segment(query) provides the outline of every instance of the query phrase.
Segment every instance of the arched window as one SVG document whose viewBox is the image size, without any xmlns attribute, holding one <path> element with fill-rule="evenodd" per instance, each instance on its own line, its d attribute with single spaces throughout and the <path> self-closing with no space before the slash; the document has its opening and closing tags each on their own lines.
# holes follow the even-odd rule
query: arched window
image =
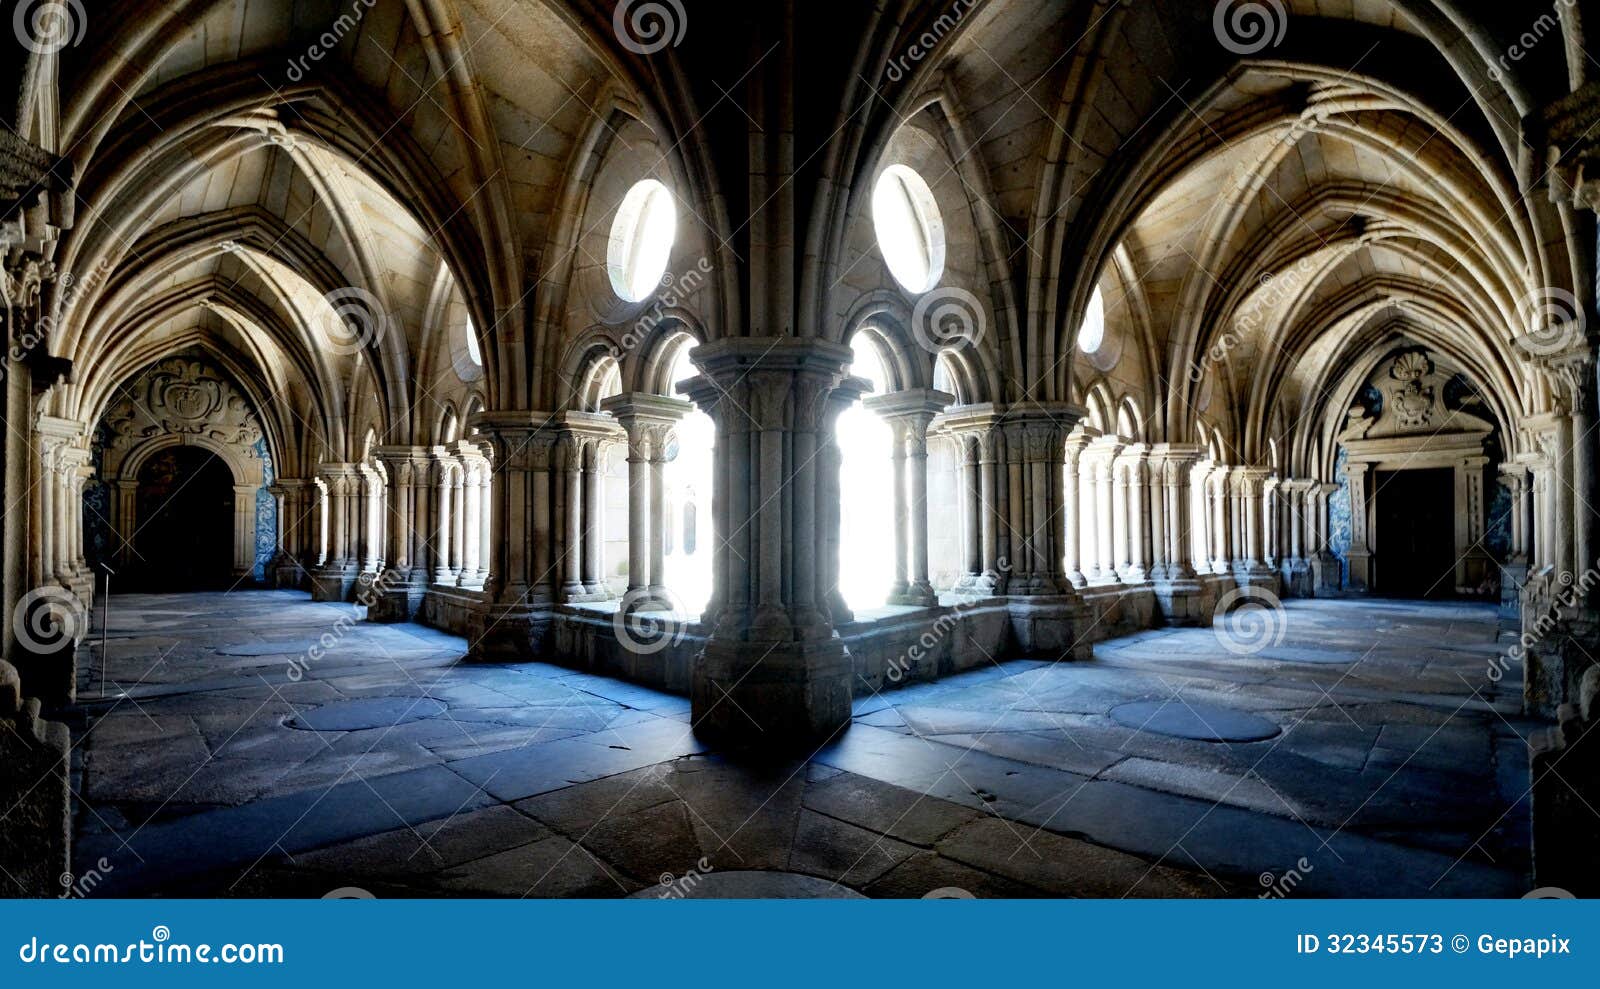
<svg viewBox="0 0 1600 989">
<path fill-rule="evenodd" d="M 469 316 L 466 322 L 464 331 L 466 351 L 469 359 L 473 365 L 481 368 L 483 364 L 482 355 L 474 322 Z"/>
<path fill-rule="evenodd" d="M 714 422 L 697 408 L 676 424 L 674 445 L 664 475 L 666 498 L 664 545 L 665 584 L 688 615 L 699 615 L 711 598 L 712 588 L 712 540 L 698 530 L 702 519 L 709 520 L 713 487 Z M 695 342 L 687 336 L 679 346 L 671 375 L 673 397 L 679 397 L 676 385 L 700 373 L 688 356 Z"/>
<path fill-rule="evenodd" d="M 1077 346 L 1083 353 L 1093 353 L 1101 347 L 1105 337 L 1105 314 L 1103 294 L 1098 286 L 1094 290 L 1077 335 Z"/>
<path fill-rule="evenodd" d="M 676 208 L 672 194 L 660 181 L 646 178 L 634 185 L 622 202 L 612 227 L 608 248 L 607 267 L 612 286 L 620 297 L 629 302 L 641 302 L 655 293 L 668 266 L 676 235 Z"/>
<path fill-rule="evenodd" d="M 945 258 L 945 234 L 941 216 L 931 189 L 915 171 L 905 165 L 893 165 L 884 170 L 874 187 L 872 207 L 875 230 L 880 248 L 892 275 L 911 294 L 922 294 L 937 286 L 943 273 Z"/>
<path fill-rule="evenodd" d="M 439 443 L 448 444 L 455 442 L 458 438 L 459 421 L 453 408 L 447 406 L 439 428 Z"/>
<path fill-rule="evenodd" d="M 851 610 L 883 607 L 894 583 L 896 543 L 894 539 L 892 441 L 891 429 L 881 418 L 858 403 L 840 415 L 836 431 L 841 457 L 839 590 Z M 857 333 L 852 343 L 854 358 L 849 374 L 871 381 L 874 395 L 883 395 L 891 389 L 882 354 L 867 333 Z"/>
</svg>

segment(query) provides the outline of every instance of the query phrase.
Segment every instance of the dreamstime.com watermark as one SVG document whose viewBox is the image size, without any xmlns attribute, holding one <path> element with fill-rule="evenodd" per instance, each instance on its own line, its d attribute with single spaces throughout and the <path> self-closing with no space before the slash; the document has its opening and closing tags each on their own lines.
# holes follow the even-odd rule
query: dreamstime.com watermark
<svg viewBox="0 0 1600 989">
<path fill-rule="evenodd" d="M 1530 622 L 1524 617 L 1523 630 L 1514 644 L 1503 654 L 1498 654 L 1490 659 L 1486 673 L 1491 682 L 1498 683 L 1509 670 L 1513 663 L 1524 658 L 1527 652 L 1544 640 L 1557 628 L 1560 609 L 1574 607 L 1586 600 L 1594 588 L 1600 584 L 1600 560 L 1598 560 L 1575 579 L 1570 571 L 1561 571 L 1554 579 L 1554 583 L 1564 589 L 1553 594 L 1547 607 Z"/>
<path fill-rule="evenodd" d="M 619 0 L 613 16 L 613 30 L 620 44 L 627 50 L 639 55 L 652 55 L 669 47 L 675 47 L 682 43 L 687 31 L 687 16 L 681 0 Z"/>
<path fill-rule="evenodd" d="M 86 34 L 88 18 L 82 0 L 15 0 L 12 16 L 14 34 L 18 42 L 29 51 L 42 55 L 52 55 L 81 43 Z"/>
<path fill-rule="evenodd" d="M 1489 76 L 1494 82 L 1501 82 L 1513 64 L 1519 63 L 1550 34 L 1560 32 L 1562 20 L 1577 6 L 1577 0 L 1555 0 L 1547 13 L 1540 14 L 1495 61 L 1490 63 Z"/>
<path fill-rule="evenodd" d="M 282 944 L 180 944 L 171 942 L 171 930 L 164 925 L 157 925 L 151 930 L 150 939 L 125 944 L 109 943 L 41 943 L 36 936 L 20 944 L 17 957 L 25 964 L 95 965 L 118 964 L 249 964 L 280 965 L 285 962 Z"/>
<path fill-rule="evenodd" d="M 1229 653 L 1242 656 L 1251 655 L 1282 644 L 1287 634 L 1287 617 L 1279 596 L 1265 587 L 1247 584 L 1229 591 L 1220 598 L 1217 605 L 1213 629 L 1218 643 Z"/>
<path fill-rule="evenodd" d="M 693 867 L 680 876 L 675 876 L 671 873 L 663 873 L 660 877 L 657 899 L 684 899 L 714 870 L 708 858 L 702 856 Z"/>
<path fill-rule="evenodd" d="M 1245 306 L 1241 307 L 1225 331 L 1214 339 L 1201 358 L 1190 363 L 1188 378 L 1193 383 L 1198 383 L 1204 378 L 1207 363 L 1214 366 L 1222 365 L 1230 352 L 1247 339 L 1254 339 L 1265 320 L 1278 311 L 1282 303 L 1298 293 L 1316 271 L 1316 261 L 1305 257 L 1281 273 L 1265 272 L 1259 279 L 1260 290 L 1251 294 Z"/>
<path fill-rule="evenodd" d="M 1287 30 L 1288 15 L 1282 0 L 1218 0 L 1213 11 L 1213 30 L 1218 41 L 1226 50 L 1241 56 L 1255 55 L 1282 42 Z"/>
<path fill-rule="evenodd" d="M 992 600 L 980 599 L 960 602 L 948 610 L 940 613 L 929 627 L 902 653 L 888 663 L 884 675 L 886 681 L 897 684 L 906 677 L 915 672 L 922 662 L 952 633 L 961 625 L 967 613 L 984 604 L 992 604 Z M 1003 558 L 998 561 L 996 570 L 989 572 L 988 577 L 997 581 L 1010 572 L 1011 567 L 1008 560 Z"/>
<path fill-rule="evenodd" d="M 103 259 L 86 277 L 78 278 L 71 272 L 64 272 L 55 281 L 59 297 L 55 310 L 65 317 L 85 292 L 101 284 L 113 268 L 109 260 Z M 60 318 L 47 314 L 40 318 L 37 323 L 17 334 L 9 352 L 10 360 L 18 362 L 24 361 L 28 353 L 49 339 L 60 322 Z M 7 365 L 0 361 L 0 381 L 4 380 Z"/>
<path fill-rule="evenodd" d="M 955 0 L 948 9 L 932 22 L 901 55 L 888 61 L 884 77 L 890 82 L 898 83 L 910 74 L 913 66 L 919 63 L 940 46 L 947 37 L 959 26 L 961 22 L 981 4 L 983 0 Z"/>
<path fill-rule="evenodd" d="M 1314 866 L 1304 857 L 1300 857 L 1292 867 L 1287 869 L 1280 875 L 1269 871 L 1261 873 L 1257 880 L 1263 889 L 1258 895 L 1258 899 L 1282 899 L 1291 894 L 1310 873 L 1314 871 Z"/>
<path fill-rule="evenodd" d="M 286 76 L 290 82 L 299 83 L 311 72 L 311 66 L 320 61 L 339 46 L 342 40 L 358 27 L 367 12 L 377 6 L 377 0 L 353 0 L 347 12 L 340 15 L 308 48 L 304 55 L 289 60 Z"/>
<path fill-rule="evenodd" d="M 82 899 L 88 897 L 104 880 L 106 876 L 115 871 L 114 866 L 102 855 L 93 866 L 80 874 L 75 875 L 71 872 L 63 872 L 60 877 L 61 892 L 58 898 L 65 899 Z"/>
<path fill-rule="evenodd" d="M 351 629 L 361 622 L 361 618 L 356 609 L 352 608 L 340 617 L 328 631 L 324 632 L 304 654 L 291 660 L 286 667 L 287 678 L 292 682 L 300 682 L 313 664 L 321 660 L 348 635 Z M 382 597 L 400 577 L 395 571 L 385 570 L 374 578 L 361 581 L 354 603 L 359 607 L 369 608 Z"/>
<path fill-rule="evenodd" d="M 622 348 L 627 351 L 634 350 L 649 338 L 652 333 L 672 311 L 698 292 L 706 283 L 714 268 L 709 258 L 701 257 L 686 271 L 680 275 L 669 271 L 662 275 L 659 288 L 652 298 L 651 304 L 644 314 L 639 317 L 621 341 Z"/>
</svg>

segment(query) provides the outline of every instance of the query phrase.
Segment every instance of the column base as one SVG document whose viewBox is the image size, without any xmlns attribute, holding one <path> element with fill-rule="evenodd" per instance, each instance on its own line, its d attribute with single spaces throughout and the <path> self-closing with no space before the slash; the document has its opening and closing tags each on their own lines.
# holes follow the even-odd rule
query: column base
<svg viewBox="0 0 1600 989">
<path fill-rule="evenodd" d="M 1501 590 L 1499 610 L 1499 617 L 1502 628 L 1509 630 L 1520 630 L 1522 611 L 1521 591 L 1527 581 L 1529 568 L 1526 563 L 1508 563 L 1501 566 Z"/>
<path fill-rule="evenodd" d="M 1256 562 L 1238 567 L 1232 576 L 1240 589 L 1258 589 L 1276 597 L 1280 596 L 1281 584 L 1279 574 L 1272 568 L 1263 563 Z"/>
<path fill-rule="evenodd" d="M 1156 576 L 1151 581 L 1151 587 L 1156 599 L 1157 607 L 1166 623 L 1172 626 L 1194 626 L 1210 624 L 1212 605 L 1201 581 L 1196 577 L 1176 577 Z"/>
<path fill-rule="evenodd" d="M 1311 570 L 1315 596 L 1340 596 L 1343 592 L 1343 585 L 1340 561 L 1330 553 L 1318 553 L 1310 558 L 1309 563 Z"/>
<path fill-rule="evenodd" d="M 1093 643 L 1089 640 L 1090 610 L 1076 593 L 1070 594 L 1009 596 L 1007 603 L 1012 632 L 1022 656 L 1060 660 L 1085 661 L 1093 658 Z"/>
<path fill-rule="evenodd" d="M 692 722 L 696 736 L 720 747 L 776 754 L 808 754 L 849 727 L 852 712 L 852 658 L 837 635 L 823 641 L 770 643 L 729 641 L 712 637 L 694 663 L 691 694 Z"/>
<path fill-rule="evenodd" d="M 304 586 L 308 578 L 305 568 L 297 562 L 291 561 L 285 561 L 277 564 L 272 571 L 272 581 L 274 586 L 281 589 L 298 589 Z"/>
<path fill-rule="evenodd" d="M 892 605 L 923 607 L 935 606 L 938 602 L 938 595 L 929 583 L 923 582 L 910 584 L 903 593 L 890 594 L 886 602 Z M 974 593 L 981 593 L 984 580 L 989 575 L 980 575 L 969 588 Z M 989 586 L 992 594 L 992 582 Z"/>
<path fill-rule="evenodd" d="M 392 623 L 413 621 L 420 611 L 427 589 L 427 584 L 415 575 L 404 575 L 391 571 L 381 577 L 376 587 L 366 592 L 369 596 L 367 620 L 376 623 Z"/>
<path fill-rule="evenodd" d="M 469 651 L 466 658 L 472 662 L 520 662 L 537 658 L 544 652 L 554 619 L 554 614 L 548 602 L 533 602 L 514 599 L 507 601 L 486 601 L 473 611 L 468 621 Z"/>
<path fill-rule="evenodd" d="M 348 600 L 358 572 L 354 567 L 335 566 L 320 569 L 311 574 L 311 590 L 313 602 L 343 602 Z"/>
<path fill-rule="evenodd" d="M 1284 595 L 1296 597 L 1313 597 L 1315 592 L 1315 582 L 1309 562 L 1301 558 L 1291 558 L 1283 561 L 1280 568 L 1279 575 L 1282 582 Z"/>
<path fill-rule="evenodd" d="M 16 668 L 0 660 L 0 793 L 7 794 L 6 803 L 16 802 L 7 813 L 4 841 L 0 841 L 0 894 L 9 897 L 59 897 L 64 891 L 60 878 L 70 873 L 71 797 L 69 779 L 70 733 L 64 724 L 41 720 L 39 699 L 22 700 L 20 680 Z"/>
</svg>

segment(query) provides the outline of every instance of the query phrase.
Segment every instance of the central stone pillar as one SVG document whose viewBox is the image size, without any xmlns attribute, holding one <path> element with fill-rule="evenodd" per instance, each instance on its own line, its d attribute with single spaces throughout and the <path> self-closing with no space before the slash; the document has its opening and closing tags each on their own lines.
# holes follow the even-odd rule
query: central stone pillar
<svg viewBox="0 0 1600 989">
<path fill-rule="evenodd" d="M 626 610 L 672 610 L 664 579 L 665 529 L 665 495 L 664 472 L 677 423 L 695 407 L 688 401 L 645 393 L 632 393 L 611 397 L 600 404 L 603 411 L 610 413 L 626 434 L 628 447 L 629 489 L 629 568 Z"/>
<path fill-rule="evenodd" d="M 471 422 L 491 448 L 495 479 L 489 489 L 493 496 L 489 512 L 495 521 L 488 574 L 481 601 L 468 622 L 469 658 L 480 661 L 527 659 L 542 650 L 551 624 L 556 588 L 552 534 L 556 531 L 553 460 L 560 429 L 558 416 L 540 411 L 480 412 Z"/>
<path fill-rule="evenodd" d="M 896 585 L 888 599 L 891 604 L 929 606 L 938 602 L 929 573 L 927 484 L 928 480 L 928 435 L 931 422 L 956 400 L 951 394 L 924 389 L 914 389 L 869 398 L 862 404 L 887 422 L 894 436 L 896 555 Z M 981 461 L 974 466 L 977 474 L 978 526 L 980 546 L 993 546 L 992 482 Z M 980 547 L 980 567 L 984 564 Z"/>
<path fill-rule="evenodd" d="M 1012 630 L 1020 650 L 1027 655 L 1061 659 L 1083 660 L 1092 657 L 1089 610 L 1065 573 L 1066 519 L 1066 443 L 1085 413 L 1081 407 L 1062 403 L 1028 403 L 1007 406 L 998 415 L 1008 481 L 1010 514 L 1013 537 L 1012 570 L 1005 588 Z"/>
<path fill-rule="evenodd" d="M 837 561 L 827 559 L 826 507 L 839 499 L 838 476 L 818 468 L 833 413 L 830 397 L 844 383 L 853 352 L 838 343 L 798 338 L 733 338 L 695 348 L 690 357 L 703 374 L 678 386 L 715 423 L 715 584 L 720 590 L 702 619 L 711 632 L 692 672 L 692 721 L 697 735 L 723 746 L 807 751 L 846 728 L 852 713 L 852 660 L 835 630 L 827 602 L 818 599 L 819 568 L 837 569 Z"/>
</svg>

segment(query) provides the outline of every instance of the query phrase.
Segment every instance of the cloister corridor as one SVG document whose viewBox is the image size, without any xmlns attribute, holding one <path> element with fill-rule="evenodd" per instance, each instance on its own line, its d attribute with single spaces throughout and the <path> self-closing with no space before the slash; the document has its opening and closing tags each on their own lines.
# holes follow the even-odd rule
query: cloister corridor
<svg viewBox="0 0 1600 989">
<path fill-rule="evenodd" d="M 91 630 L 71 711 L 75 857 L 107 866 L 96 895 L 137 896 L 898 896 L 1519 896 L 1529 887 L 1528 722 L 1520 713 L 1521 670 L 1485 675 L 1506 651 L 1492 605 L 1361 600 L 1288 600 L 1281 610 L 1246 609 L 1211 627 L 1157 629 L 1098 643 L 1091 661 L 1006 660 L 930 682 L 856 691 L 853 725 L 805 759 L 764 763 L 725 759 L 694 737 L 687 698 L 540 662 L 464 663 L 465 640 L 421 625 L 356 623 L 357 605 L 313 602 L 299 590 L 114 596 L 107 626 Z M 334 645 L 310 661 L 307 650 L 327 635 Z"/>
</svg>

